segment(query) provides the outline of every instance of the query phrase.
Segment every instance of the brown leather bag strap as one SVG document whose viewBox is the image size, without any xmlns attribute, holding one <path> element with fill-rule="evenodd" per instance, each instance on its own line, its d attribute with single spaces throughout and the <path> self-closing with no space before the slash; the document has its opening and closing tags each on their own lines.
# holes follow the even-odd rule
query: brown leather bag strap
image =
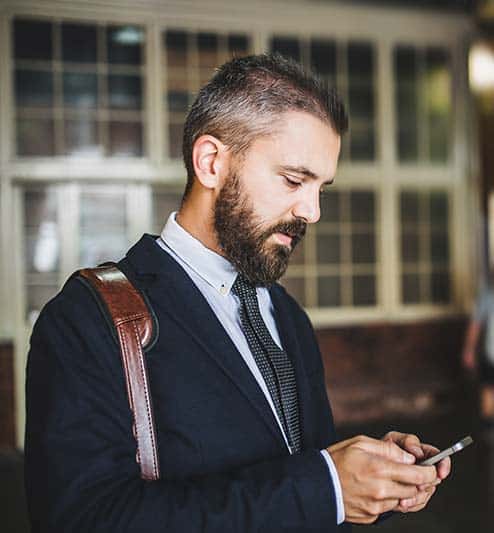
<svg viewBox="0 0 494 533">
<path fill-rule="evenodd" d="M 114 263 L 94 268 L 82 269 L 77 273 L 87 280 L 104 303 L 113 321 L 119 340 L 130 408 L 133 415 L 133 429 L 135 438 L 137 442 L 137 453 L 136 458 L 141 470 L 141 477 L 146 480 L 156 480 L 160 477 L 155 427 L 146 364 L 142 347 L 148 344 L 153 334 L 153 319 L 150 311 L 142 295 L 132 284 L 121 270 Z"/>
</svg>

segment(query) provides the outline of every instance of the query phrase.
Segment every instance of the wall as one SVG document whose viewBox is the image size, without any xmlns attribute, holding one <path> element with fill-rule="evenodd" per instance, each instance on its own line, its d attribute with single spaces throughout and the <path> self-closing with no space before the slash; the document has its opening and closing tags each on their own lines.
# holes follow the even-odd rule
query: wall
<svg viewBox="0 0 494 533">
<path fill-rule="evenodd" d="M 14 385 L 13 350 L 12 344 L 8 343 L 1 343 L 0 346 L 0 449 L 5 448 L 11 448 L 15 446 Z"/>
<path fill-rule="evenodd" d="M 382 323 L 373 325 L 329 328 L 317 332 L 325 367 L 327 388 L 332 404 L 335 419 L 337 423 L 358 422 L 403 416 L 419 416 L 445 409 L 452 394 L 456 394 L 462 382 L 460 360 L 465 324 L 465 320 L 461 318 L 439 321 L 428 321 L 391 325 Z"/>
</svg>

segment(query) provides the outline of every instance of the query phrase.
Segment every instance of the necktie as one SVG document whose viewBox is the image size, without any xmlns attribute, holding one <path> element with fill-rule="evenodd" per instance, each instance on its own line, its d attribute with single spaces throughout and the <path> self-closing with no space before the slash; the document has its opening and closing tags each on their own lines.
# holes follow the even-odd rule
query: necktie
<svg viewBox="0 0 494 533">
<path fill-rule="evenodd" d="M 256 290 L 256 288 L 245 278 L 239 273 L 231 289 L 240 298 L 240 316 L 243 331 L 256 363 L 266 384 L 281 423 L 293 454 L 301 450 L 301 440 L 297 390 L 294 370 L 291 362 L 286 353 L 274 342 L 260 313 Z"/>
</svg>

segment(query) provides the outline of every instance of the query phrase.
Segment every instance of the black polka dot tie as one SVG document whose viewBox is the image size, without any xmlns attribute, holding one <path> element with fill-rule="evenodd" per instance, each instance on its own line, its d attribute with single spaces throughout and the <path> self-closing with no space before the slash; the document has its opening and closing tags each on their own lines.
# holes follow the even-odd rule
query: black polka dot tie
<svg viewBox="0 0 494 533">
<path fill-rule="evenodd" d="M 232 287 L 232 292 L 239 297 L 241 303 L 240 308 L 240 315 L 242 328 L 252 354 L 266 384 L 281 423 L 293 454 L 301 450 L 301 438 L 299 416 L 298 400 L 295 375 L 292 363 L 285 352 L 279 348 L 272 338 L 267 327 L 262 318 L 259 308 L 256 289 L 246 278 L 239 274 Z"/>
</svg>

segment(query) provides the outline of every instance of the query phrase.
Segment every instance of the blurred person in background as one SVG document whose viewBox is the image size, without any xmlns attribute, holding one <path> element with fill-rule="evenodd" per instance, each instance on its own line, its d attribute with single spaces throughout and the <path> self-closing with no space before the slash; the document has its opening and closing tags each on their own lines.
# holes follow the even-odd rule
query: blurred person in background
<svg viewBox="0 0 494 533">
<path fill-rule="evenodd" d="M 463 366 L 470 372 L 475 373 L 479 383 L 479 400 L 480 416 L 485 429 L 494 429 L 494 273 L 491 268 L 487 282 L 483 283 L 479 292 L 472 316 L 466 331 L 465 340 L 462 355 Z"/>
</svg>

